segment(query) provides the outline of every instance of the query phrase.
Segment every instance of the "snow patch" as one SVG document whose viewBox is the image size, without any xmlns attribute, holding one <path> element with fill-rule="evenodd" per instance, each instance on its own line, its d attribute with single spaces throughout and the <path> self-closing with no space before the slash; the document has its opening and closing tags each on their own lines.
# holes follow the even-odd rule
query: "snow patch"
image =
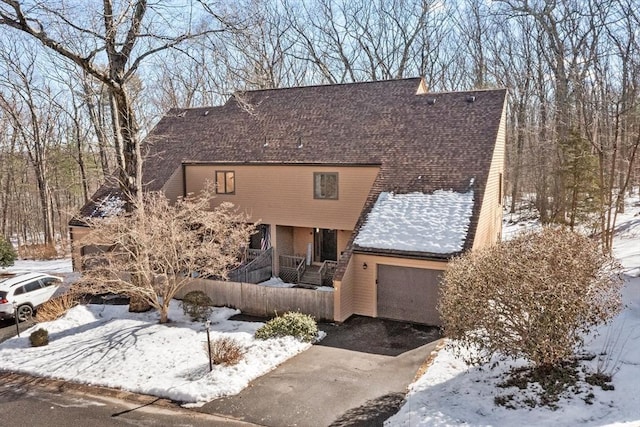
<svg viewBox="0 0 640 427">
<path fill-rule="evenodd" d="M 355 240 L 355 244 L 364 248 L 386 249 L 428 253 L 447 254 L 461 251 L 467 236 L 472 213 L 474 199 L 472 190 L 465 193 L 443 190 L 438 190 L 431 194 L 418 193 L 398 194 L 386 192 L 381 193 Z"/>
<path fill-rule="evenodd" d="M 112 216 L 116 216 L 124 211 L 125 201 L 118 195 L 111 194 L 102 199 L 102 200 L 95 208 L 89 217 L 107 218 Z"/>
</svg>

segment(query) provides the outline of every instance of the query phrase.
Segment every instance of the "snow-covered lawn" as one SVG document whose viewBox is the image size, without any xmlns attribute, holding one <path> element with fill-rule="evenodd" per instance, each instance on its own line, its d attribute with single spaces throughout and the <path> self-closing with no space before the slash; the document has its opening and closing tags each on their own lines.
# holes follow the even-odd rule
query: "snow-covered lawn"
<svg viewBox="0 0 640 427">
<path fill-rule="evenodd" d="M 177 301 L 171 304 L 170 316 L 171 324 L 158 325 L 158 314 L 154 312 L 136 314 L 128 312 L 128 306 L 102 305 L 76 306 L 62 318 L 52 322 L 40 323 L 22 334 L 0 344 L 0 364 L 3 370 L 33 374 L 38 376 L 65 379 L 80 383 L 110 387 L 163 397 L 183 402 L 188 406 L 196 406 L 220 396 L 235 394 L 247 386 L 250 381 L 264 374 L 311 345 L 289 337 L 269 340 L 255 340 L 252 336 L 261 323 L 228 320 L 239 311 L 218 307 L 211 316 L 211 340 L 229 336 L 241 342 L 247 353 L 239 364 L 232 366 L 216 366 L 209 372 L 208 358 L 205 351 L 206 331 L 203 324 L 191 322 L 183 313 Z M 50 344 L 43 347 L 30 347 L 28 336 L 36 328 L 45 328 L 49 331 Z"/>
<path fill-rule="evenodd" d="M 492 368 L 492 363 L 481 366 L 469 367 L 453 355 L 446 347 L 438 352 L 433 362 L 424 375 L 411 385 L 407 400 L 400 412 L 385 422 L 386 426 L 535 426 L 640 426 L 640 202 L 637 197 L 629 201 L 626 213 L 619 216 L 614 248 L 615 256 L 624 265 L 625 285 L 623 290 L 624 310 L 614 321 L 599 329 L 599 334 L 587 340 L 586 352 L 602 356 L 591 361 L 581 362 L 592 372 L 596 371 L 599 363 L 604 373 L 613 373 L 614 390 L 608 391 L 582 383 L 579 391 L 570 398 L 563 398 L 558 404 L 558 409 L 554 410 L 544 407 L 509 409 L 494 404 L 495 396 L 526 395 L 516 388 L 500 388 L 496 385 L 504 380 L 504 373 L 515 365 L 522 365 L 523 361 L 504 363 Z M 516 224 L 505 228 L 506 237 L 519 229 L 535 227 L 535 221 L 527 221 L 524 227 Z"/>
<path fill-rule="evenodd" d="M 0 269 L 0 272 L 6 271 L 11 273 L 34 272 L 42 272 L 51 274 L 72 273 L 72 264 L 70 258 L 62 258 L 60 259 L 40 261 L 36 260 L 16 260 L 13 266 L 4 269 Z"/>
<path fill-rule="evenodd" d="M 248 352 L 240 364 L 231 367 L 215 366 L 211 374 L 203 347 L 207 335 L 202 324 L 189 322 L 176 302 L 171 308 L 169 325 L 158 325 L 157 313 L 129 314 L 126 306 L 93 305 L 76 307 L 57 321 L 36 325 L 33 329 L 43 327 L 50 332 L 50 345 L 38 348 L 29 347 L 28 332 L 0 344 L 0 363 L 2 369 L 70 380 L 81 383 L 101 385 L 169 398 L 195 406 L 220 396 L 238 393 L 252 380 L 310 346 L 292 339 L 258 341 L 253 339 L 253 333 L 262 324 L 228 320 L 236 311 L 229 309 L 217 309 L 212 316 L 211 337 L 231 336 L 243 343 Z M 545 407 L 510 409 L 494 405 L 495 396 L 520 395 L 520 390 L 497 388 L 505 372 L 520 361 L 469 368 L 445 348 L 439 351 L 427 372 L 411 386 L 407 401 L 399 413 L 385 422 L 389 426 L 574 426 L 640 426 L 640 201 L 635 197 L 624 214 L 619 217 L 614 249 L 625 270 L 624 311 L 608 326 L 601 328 L 599 335 L 589 340 L 585 350 L 596 355 L 606 352 L 600 359 L 582 362 L 593 372 L 601 362 L 604 371 L 612 373 L 615 390 L 607 391 L 581 384 L 578 392 L 570 398 L 562 398 L 556 411 Z M 67 259 L 56 264 L 25 262 L 17 264 L 13 269 L 68 273 L 71 265 Z M 506 236 L 518 229 L 538 226 L 531 219 L 525 227 L 515 224 L 505 229 Z M 289 286 L 273 279 L 266 286 Z"/>
</svg>

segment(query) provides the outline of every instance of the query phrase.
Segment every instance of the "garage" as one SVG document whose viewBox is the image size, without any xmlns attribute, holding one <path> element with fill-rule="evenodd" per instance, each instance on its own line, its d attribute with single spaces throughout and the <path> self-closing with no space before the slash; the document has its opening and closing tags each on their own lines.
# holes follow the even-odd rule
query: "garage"
<svg viewBox="0 0 640 427">
<path fill-rule="evenodd" d="M 438 296 L 439 285 L 443 271 L 437 270 L 387 265 L 379 264 L 377 272 L 377 311 L 378 317 L 412 322 L 433 325 L 440 325 L 440 318 L 436 308 Z"/>
</svg>

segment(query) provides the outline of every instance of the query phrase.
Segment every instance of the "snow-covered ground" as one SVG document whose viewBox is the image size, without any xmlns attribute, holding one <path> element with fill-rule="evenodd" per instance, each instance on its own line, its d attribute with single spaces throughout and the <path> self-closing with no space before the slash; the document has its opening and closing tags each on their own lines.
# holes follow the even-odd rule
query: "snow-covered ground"
<svg viewBox="0 0 640 427">
<path fill-rule="evenodd" d="M 626 213 L 619 216 L 614 248 L 615 256 L 624 266 L 625 286 L 623 290 L 624 310 L 614 321 L 599 329 L 599 334 L 587 340 L 586 351 L 601 356 L 591 361 L 581 362 L 593 372 L 597 370 L 599 362 L 604 373 L 613 373 L 614 390 L 608 391 L 582 383 L 579 391 L 570 398 L 562 398 L 555 411 L 546 407 L 511 409 L 494 405 L 495 396 L 523 394 L 518 388 L 497 388 L 505 372 L 514 365 L 522 365 L 522 361 L 507 363 L 502 362 L 494 368 L 491 363 L 481 366 L 469 367 L 453 355 L 446 347 L 438 352 L 433 362 L 424 375 L 411 385 L 406 402 L 398 414 L 386 421 L 386 426 L 536 426 L 640 426 L 640 200 L 636 197 L 629 200 Z M 517 230 L 536 227 L 536 221 L 530 220 L 523 225 L 513 224 L 505 228 L 507 238 Z"/>
<path fill-rule="evenodd" d="M 0 272 L 20 273 L 25 272 L 42 272 L 52 274 L 71 273 L 72 269 L 71 258 L 62 258 L 58 259 L 41 261 L 33 260 L 16 260 L 14 265 L 5 269 L 0 269 Z"/>
<path fill-rule="evenodd" d="M 262 324 L 228 320 L 236 311 L 218 308 L 212 316 L 211 339 L 229 335 L 237 339 L 247 348 L 247 357 L 238 365 L 229 367 L 215 366 L 213 372 L 209 372 L 207 357 L 203 348 L 206 336 L 203 324 L 189 322 L 176 303 L 171 306 L 170 317 L 174 322 L 159 326 L 157 313 L 129 314 L 126 306 L 93 305 L 76 307 L 59 320 L 37 325 L 50 332 L 50 345 L 38 348 L 29 347 L 28 332 L 0 344 L 0 362 L 2 369 L 70 380 L 75 382 L 107 386 L 174 399 L 190 405 L 199 405 L 216 397 L 237 393 L 251 381 L 310 346 L 292 339 L 258 341 L 253 339 L 253 333 Z M 560 400 L 557 411 L 542 407 L 519 409 L 508 409 L 494 405 L 494 397 L 511 393 L 518 394 L 519 390 L 499 389 L 496 385 L 512 364 L 503 362 L 496 366 L 468 367 L 445 348 L 440 350 L 426 373 L 411 386 L 407 401 L 399 413 L 387 421 L 387 426 L 547 426 L 640 426 L 640 201 L 635 197 L 624 215 L 619 217 L 614 249 L 625 270 L 624 311 L 609 325 L 602 328 L 599 335 L 588 341 L 586 350 L 594 354 L 608 353 L 602 358 L 584 362 L 593 372 L 601 359 L 604 372 L 612 372 L 615 390 L 607 391 L 582 385 L 579 394 Z M 69 259 L 52 262 L 19 261 L 11 271 L 44 271 L 63 275 L 72 271 Z M 525 227 L 515 224 L 506 227 L 505 236 L 520 229 L 537 226 L 532 219 Z M 270 286 L 288 286 L 275 280 L 264 284 Z"/>
<path fill-rule="evenodd" d="M 194 323 L 185 317 L 177 301 L 172 301 L 169 318 L 174 321 L 164 325 L 158 324 L 158 314 L 154 312 L 136 314 L 128 312 L 128 306 L 104 305 L 76 306 L 61 319 L 38 324 L 22 334 L 0 344 L 0 364 L 3 370 L 27 373 L 43 377 L 59 378 L 85 384 L 107 386 L 182 401 L 188 406 L 196 406 L 220 396 L 235 394 L 247 386 L 250 381 L 264 374 L 311 345 L 289 337 L 257 341 L 252 335 L 263 323 L 228 320 L 239 311 L 217 307 L 211 317 L 211 340 L 227 337 L 235 338 L 246 350 L 245 356 L 239 364 L 232 366 L 216 366 L 209 372 L 208 358 L 205 351 L 206 333 L 203 323 Z M 51 342 L 45 347 L 30 347 L 29 333 L 38 328 L 46 328 Z"/>
</svg>

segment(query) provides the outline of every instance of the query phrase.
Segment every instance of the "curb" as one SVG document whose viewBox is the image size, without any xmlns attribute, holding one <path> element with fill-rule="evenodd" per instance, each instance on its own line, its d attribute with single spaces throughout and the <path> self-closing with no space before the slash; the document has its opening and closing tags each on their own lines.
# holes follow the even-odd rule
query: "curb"
<svg viewBox="0 0 640 427">
<path fill-rule="evenodd" d="M 446 338 L 442 338 L 438 340 L 436 345 L 434 349 L 425 360 L 422 364 L 417 371 L 415 376 L 413 382 L 417 381 L 420 377 L 424 375 L 431 365 L 432 365 L 440 350 L 445 347 L 447 339 Z"/>
<path fill-rule="evenodd" d="M 82 384 L 54 378 L 39 377 L 28 374 L 0 370 L 0 381 L 3 385 L 20 386 L 37 386 L 47 391 L 58 392 L 65 392 L 67 391 L 78 392 L 99 397 L 107 397 L 114 398 L 137 404 L 146 405 L 156 405 L 161 407 L 185 410 L 182 406 L 171 400 L 154 396 L 141 394 L 94 385 Z"/>
</svg>

